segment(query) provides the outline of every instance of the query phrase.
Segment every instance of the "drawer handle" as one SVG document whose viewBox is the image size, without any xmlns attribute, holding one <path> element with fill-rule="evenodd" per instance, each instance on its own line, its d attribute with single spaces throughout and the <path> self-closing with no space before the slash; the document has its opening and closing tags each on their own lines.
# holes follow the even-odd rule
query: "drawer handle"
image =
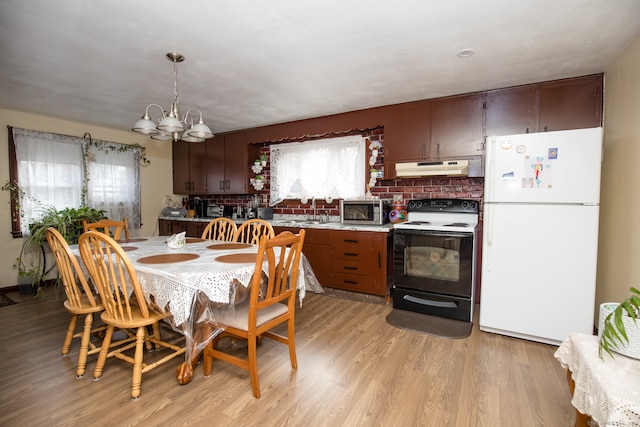
<svg viewBox="0 0 640 427">
<path fill-rule="evenodd" d="M 356 267 L 348 266 L 344 266 L 344 269 L 347 270 L 353 270 L 355 271 L 359 269 Z"/>
<path fill-rule="evenodd" d="M 344 239 L 344 242 L 351 243 L 358 243 L 359 241 L 360 240 L 352 239 Z"/>
<path fill-rule="evenodd" d="M 357 285 L 359 283 L 356 281 L 348 280 L 344 280 L 344 283 L 349 284 Z"/>
<path fill-rule="evenodd" d="M 345 256 L 358 256 L 358 254 L 356 253 L 344 253 Z"/>
</svg>

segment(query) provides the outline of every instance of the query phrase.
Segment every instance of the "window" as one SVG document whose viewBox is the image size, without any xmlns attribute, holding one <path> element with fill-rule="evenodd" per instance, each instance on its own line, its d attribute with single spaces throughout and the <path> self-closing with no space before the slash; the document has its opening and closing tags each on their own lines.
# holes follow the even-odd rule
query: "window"
<svg viewBox="0 0 640 427">
<path fill-rule="evenodd" d="M 271 173 L 270 197 L 273 204 L 286 199 L 321 198 L 363 198 L 365 193 L 365 142 L 361 135 L 293 143 L 270 145 Z"/>
<path fill-rule="evenodd" d="M 24 194 L 20 203 L 20 218 L 14 218 L 13 234 L 17 236 L 26 231 L 29 223 L 43 215 L 43 206 L 54 206 L 57 210 L 86 206 L 105 211 L 107 217 L 115 219 L 127 218 L 131 232 L 136 235 L 140 227 L 140 191 L 139 166 L 140 152 L 136 149 L 123 149 L 126 145 L 116 143 L 15 128 L 9 128 L 11 180 L 17 182 Z"/>
</svg>

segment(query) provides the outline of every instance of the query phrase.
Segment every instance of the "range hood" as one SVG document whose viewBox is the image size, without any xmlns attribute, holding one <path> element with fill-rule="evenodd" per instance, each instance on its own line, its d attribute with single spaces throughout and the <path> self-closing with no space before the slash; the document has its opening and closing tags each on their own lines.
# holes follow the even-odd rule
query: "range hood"
<svg viewBox="0 0 640 427">
<path fill-rule="evenodd" d="M 469 166 L 469 160 L 452 160 L 450 161 L 432 161 L 422 162 L 400 163 L 396 163 L 396 177 L 415 177 L 438 176 L 468 176 Z"/>
</svg>

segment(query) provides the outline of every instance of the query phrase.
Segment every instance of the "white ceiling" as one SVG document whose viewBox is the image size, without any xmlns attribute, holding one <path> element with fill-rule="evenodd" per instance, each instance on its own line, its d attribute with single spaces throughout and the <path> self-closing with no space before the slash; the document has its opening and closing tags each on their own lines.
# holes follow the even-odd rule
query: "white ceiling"
<svg viewBox="0 0 640 427">
<path fill-rule="evenodd" d="M 640 33 L 640 0 L 215 0 L 81 0 L 0 0 L 0 108 L 21 111 L 129 131 L 151 102 L 168 109 L 173 96 L 173 65 L 164 55 L 173 50 L 187 57 L 178 67 L 180 108 L 199 107 L 214 133 L 409 101 L 603 72 Z M 474 48 L 476 54 L 464 60 L 456 56 L 457 51 Z"/>
</svg>

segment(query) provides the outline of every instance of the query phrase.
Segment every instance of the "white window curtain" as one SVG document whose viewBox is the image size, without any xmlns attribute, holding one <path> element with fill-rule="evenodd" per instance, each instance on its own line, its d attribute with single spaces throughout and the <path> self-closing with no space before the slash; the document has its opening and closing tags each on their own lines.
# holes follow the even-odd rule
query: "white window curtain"
<svg viewBox="0 0 640 427">
<path fill-rule="evenodd" d="M 120 144 L 103 141 L 94 141 L 90 144 L 83 138 L 17 128 L 13 128 L 13 132 L 18 168 L 18 183 L 24 194 L 21 204 L 21 228 L 23 233 L 28 233 L 28 224 L 40 218 L 44 212 L 44 207 L 54 206 L 57 211 L 67 208 L 78 208 L 84 205 L 97 209 L 106 211 L 106 216 L 116 220 L 126 217 L 132 235 L 137 236 L 140 228 L 140 199 L 139 154 L 136 150 L 119 150 Z M 85 159 L 90 161 L 85 167 Z M 87 151 L 85 156 L 83 149 Z"/>
<path fill-rule="evenodd" d="M 13 131 L 18 168 L 18 182 L 24 193 L 20 208 L 23 216 L 21 220 L 22 233 L 27 233 L 29 223 L 43 216 L 45 206 L 53 206 L 59 210 L 66 208 L 76 208 L 81 206 L 83 178 L 83 159 L 82 146 L 77 143 L 78 138 L 55 134 L 14 128 Z"/>
<path fill-rule="evenodd" d="M 285 199 L 322 198 L 341 198 L 346 199 L 363 198 L 365 194 L 365 140 L 361 135 L 351 136 L 294 143 L 276 144 L 270 146 L 271 176 L 270 188 L 271 204 L 275 204 Z"/>
<path fill-rule="evenodd" d="M 87 147 L 91 154 L 86 157 L 90 160 L 88 166 L 89 178 L 87 185 L 87 205 L 99 210 L 105 210 L 107 217 L 116 220 L 127 219 L 130 231 L 133 235 L 137 235 L 140 228 L 140 223 L 139 160 L 135 152 L 125 151 L 109 151 L 99 150 L 93 147 Z"/>
</svg>

